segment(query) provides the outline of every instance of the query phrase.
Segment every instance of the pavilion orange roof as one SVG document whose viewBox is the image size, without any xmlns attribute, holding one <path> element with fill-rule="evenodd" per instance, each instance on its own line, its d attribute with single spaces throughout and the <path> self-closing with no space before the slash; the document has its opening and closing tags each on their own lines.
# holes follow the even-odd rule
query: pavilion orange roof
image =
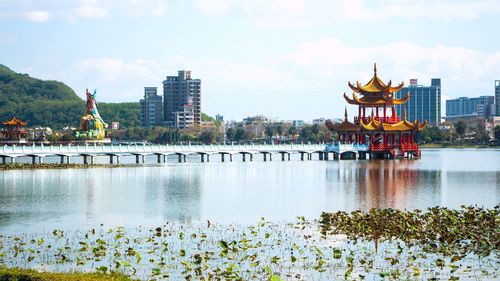
<svg viewBox="0 0 500 281">
<path fill-rule="evenodd" d="M 402 89 L 404 85 L 404 82 L 401 82 L 397 87 L 392 87 L 392 81 L 390 80 L 387 84 L 382 81 L 377 75 L 377 68 L 375 62 L 374 67 L 374 75 L 368 83 L 363 86 L 357 81 L 355 86 L 348 81 L 348 85 L 354 92 L 362 94 L 371 93 L 394 93 Z"/>
<path fill-rule="evenodd" d="M 334 124 L 330 120 L 326 120 L 325 124 L 329 130 L 334 131 L 344 131 L 356 132 L 360 130 L 361 128 L 357 125 L 348 121 L 347 114 L 347 109 L 345 109 L 344 119 L 343 122 Z"/>
<path fill-rule="evenodd" d="M 5 121 L 4 120 L 3 125 L 17 125 L 24 126 L 28 123 L 19 119 L 14 116 L 10 121 Z"/>
<path fill-rule="evenodd" d="M 428 122 L 426 121 L 421 124 L 416 119 L 413 123 L 408 121 L 406 117 L 406 110 L 404 110 L 403 116 L 403 120 L 397 123 L 391 124 L 382 122 L 377 120 L 372 117 L 368 123 L 366 123 L 360 118 L 360 124 L 363 129 L 370 131 L 375 131 L 379 130 L 386 131 L 408 131 L 416 129 L 417 131 L 421 131 L 427 126 Z"/>
<path fill-rule="evenodd" d="M 344 93 L 344 98 L 349 104 L 358 105 L 400 105 L 405 103 L 409 100 L 410 96 L 409 92 L 403 98 L 399 99 L 393 98 L 393 94 L 383 94 L 379 96 L 365 96 L 361 97 L 361 98 L 356 96 L 355 92 L 353 92 L 352 95 L 352 99 L 350 98 Z"/>
</svg>

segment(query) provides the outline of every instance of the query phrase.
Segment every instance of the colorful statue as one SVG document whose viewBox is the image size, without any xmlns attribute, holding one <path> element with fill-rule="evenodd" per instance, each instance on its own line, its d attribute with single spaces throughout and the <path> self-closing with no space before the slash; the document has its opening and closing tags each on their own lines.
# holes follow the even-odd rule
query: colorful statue
<svg viewBox="0 0 500 281">
<path fill-rule="evenodd" d="M 81 117 L 79 130 L 76 131 L 76 139 L 97 140 L 101 140 L 105 138 L 105 132 L 108 125 L 102 119 L 97 109 L 96 94 L 96 89 L 92 95 L 87 88 L 86 93 L 87 98 L 86 105 L 86 111 L 85 115 Z"/>
</svg>

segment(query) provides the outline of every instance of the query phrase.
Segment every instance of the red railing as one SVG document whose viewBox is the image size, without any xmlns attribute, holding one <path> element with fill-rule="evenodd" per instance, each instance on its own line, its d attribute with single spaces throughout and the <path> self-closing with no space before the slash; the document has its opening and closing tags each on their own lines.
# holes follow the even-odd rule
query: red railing
<svg viewBox="0 0 500 281">
<path fill-rule="evenodd" d="M 402 152 L 409 151 L 419 151 L 419 147 L 417 144 L 413 143 L 410 143 L 406 144 L 386 144 L 388 145 L 380 144 L 370 144 L 370 151 L 388 151 L 392 150 L 397 149 L 399 148 Z"/>
<path fill-rule="evenodd" d="M 409 143 L 407 144 L 401 144 L 400 150 L 401 149 L 403 151 L 419 151 L 419 146 L 417 144 L 413 143 Z"/>
<path fill-rule="evenodd" d="M 392 124 L 397 123 L 401 121 L 399 117 L 395 116 L 396 117 L 375 117 L 372 119 L 385 123 Z M 370 122 L 371 118 L 372 117 L 359 118 L 361 117 L 355 116 L 354 118 L 354 122 L 355 124 L 359 124 L 361 119 L 363 119 L 363 122 L 366 123 Z"/>
</svg>

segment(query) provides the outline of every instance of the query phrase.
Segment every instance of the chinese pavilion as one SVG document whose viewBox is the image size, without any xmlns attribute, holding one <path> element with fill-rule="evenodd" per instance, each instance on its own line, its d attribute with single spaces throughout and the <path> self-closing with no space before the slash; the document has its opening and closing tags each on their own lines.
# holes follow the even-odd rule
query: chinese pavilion
<svg viewBox="0 0 500 281">
<path fill-rule="evenodd" d="M 354 117 L 354 123 L 349 122 L 347 118 L 347 109 L 346 109 L 343 122 L 334 124 L 329 120 L 326 121 L 326 125 L 332 132 L 336 132 L 340 143 L 367 145 L 370 158 L 386 158 L 405 157 L 409 158 L 420 157 L 421 153 L 418 146 L 415 142 L 415 133 L 424 129 L 427 125 L 427 121 L 421 124 L 417 121 L 411 122 L 407 120 L 406 111 L 403 112 L 402 121 L 396 114 L 395 105 L 405 104 L 410 98 L 409 92 L 401 99 L 395 98 L 395 93 L 403 88 L 404 82 L 396 86 L 392 86 L 392 82 L 385 83 L 378 77 L 376 64 L 375 63 L 373 78 L 363 86 L 358 82 L 354 85 L 348 82 L 348 86 L 353 90 L 352 97 L 347 96 L 344 92 L 344 97 L 347 103 L 358 106 L 358 116 Z"/>
<path fill-rule="evenodd" d="M 10 121 L 5 121 L 2 123 L 4 126 L 4 130 L 3 128 L 2 133 L 4 136 L 4 140 L 2 140 L 2 142 L 15 144 L 16 143 L 26 143 L 26 139 L 25 139 L 27 134 L 26 130 L 24 128 L 27 124 L 28 123 L 19 119 L 14 116 Z"/>
</svg>

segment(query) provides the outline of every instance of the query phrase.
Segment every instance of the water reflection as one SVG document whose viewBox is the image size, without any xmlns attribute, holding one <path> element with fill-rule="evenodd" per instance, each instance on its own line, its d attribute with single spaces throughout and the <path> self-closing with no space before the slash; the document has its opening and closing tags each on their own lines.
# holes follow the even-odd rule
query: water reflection
<svg viewBox="0 0 500 281">
<path fill-rule="evenodd" d="M 47 231 L 57 228 L 69 229 L 86 228 L 100 224 L 133 226 L 138 225 L 154 225 L 174 220 L 186 222 L 207 219 L 218 222 L 254 223 L 262 216 L 270 220 L 293 220 L 297 216 L 305 216 L 311 219 L 317 218 L 322 211 L 366 209 L 381 207 L 420 209 L 438 205 L 456 208 L 463 204 L 492 207 L 499 203 L 500 185 L 500 151 L 474 151 L 477 157 L 471 157 L 471 151 L 437 151 L 426 151 L 424 159 L 417 161 L 400 160 L 388 161 L 302 161 L 295 159 L 289 162 L 256 162 L 197 163 L 137 166 L 111 169 L 103 168 L 88 169 L 0 171 L 0 232 Z"/>
</svg>

